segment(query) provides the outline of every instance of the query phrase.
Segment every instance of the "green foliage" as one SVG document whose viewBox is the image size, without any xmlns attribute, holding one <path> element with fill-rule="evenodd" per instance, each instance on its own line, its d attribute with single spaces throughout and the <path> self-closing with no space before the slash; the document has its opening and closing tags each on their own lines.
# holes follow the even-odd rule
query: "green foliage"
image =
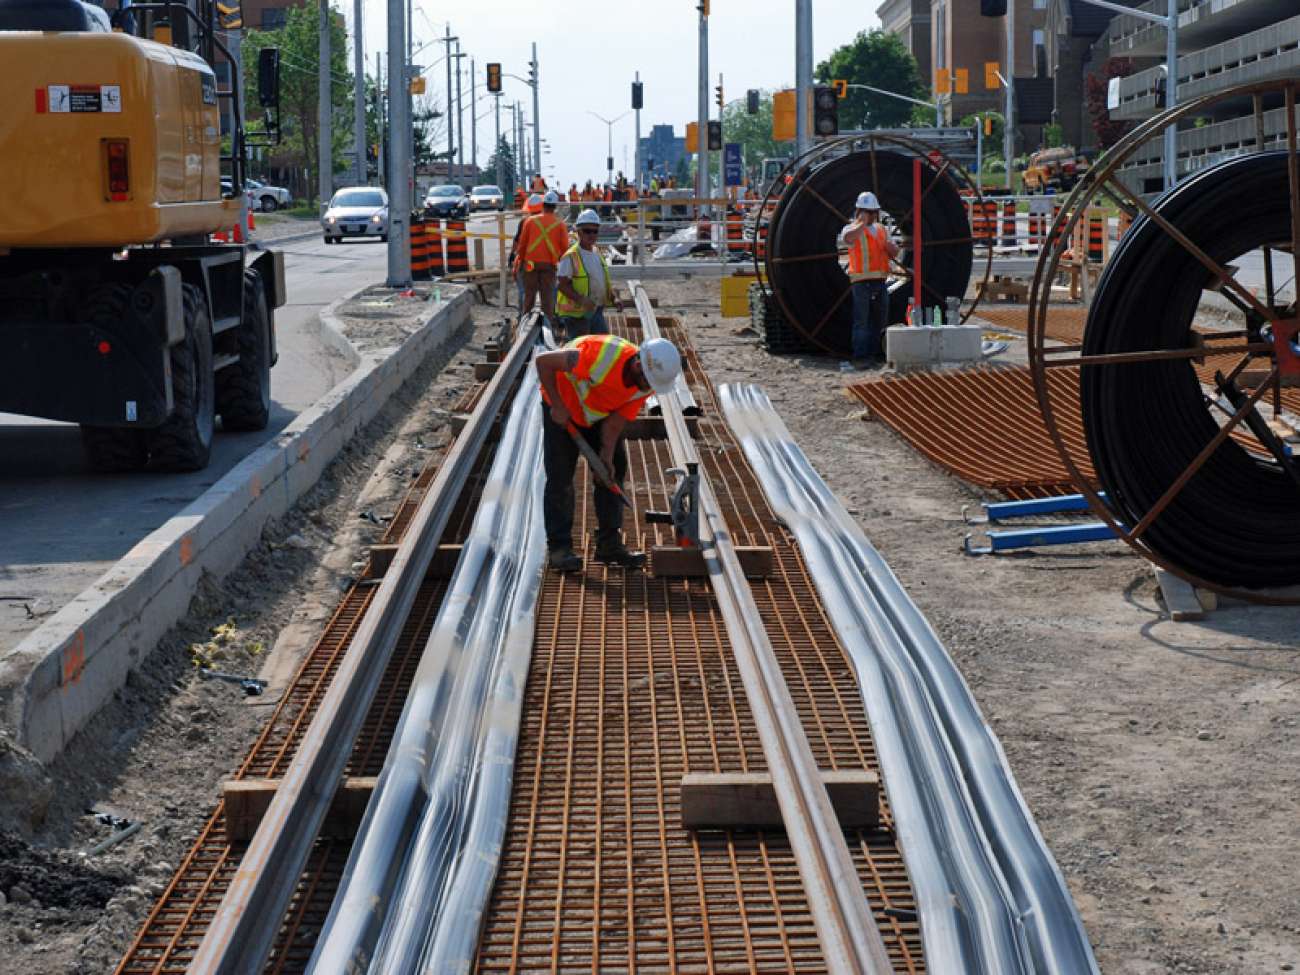
<svg viewBox="0 0 1300 975">
<path fill-rule="evenodd" d="M 759 168 L 764 158 L 787 155 L 789 145 L 775 141 L 772 137 L 773 98 L 771 92 L 761 92 L 758 113 L 754 115 L 747 114 L 744 103 L 732 103 L 725 108 L 723 114 L 723 133 L 724 143 L 740 143 L 746 168 L 752 172 Z"/>
<path fill-rule="evenodd" d="M 1063 145 L 1063 127 L 1059 124 L 1055 123 L 1051 123 L 1044 126 L 1043 133 L 1044 146 L 1047 148 L 1055 148 Z"/>
<path fill-rule="evenodd" d="M 678 160 L 678 162 L 674 172 L 674 176 L 679 187 L 690 187 L 693 183 L 693 174 L 694 170 L 693 159 L 683 157 Z"/>
<path fill-rule="evenodd" d="M 498 155 L 502 162 L 502 174 L 501 189 L 505 191 L 516 183 L 516 166 L 513 149 L 507 139 L 503 135 L 494 154 L 488 158 L 484 172 L 486 179 L 495 180 Z"/>
<path fill-rule="evenodd" d="M 992 118 L 992 133 L 983 137 L 984 155 L 987 160 L 992 154 L 1001 157 L 1000 149 L 1003 145 L 1005 129 L 1005 118 L 1003 114 L 995 112 L 984 112 L 977 114 L 969 114 L 962 117 L 959 122 L 959 126 L 973 128 L 977 125 L 982 125 L 983 118 Z"/>
<path fill-rule="evenodd" d="M 288 8 L 285 26 L 275 31 L 248 30 L 243 40 L 244 82 L 249 93 L 246 103 L 252 109 L 256 104 L 258 53 L 263 47 L 278 47 L 281 52 L 280 93 L 282 143 L 275 155 L 280 164 L 308 168 L 311 188 L 318 187 L 318 137 L 320 10 L 320 0 L 305 0 L 304 6 Z M 347 37 L 342 17 L 333 12 L 330 18 L 330 56 L 333 171 L 338 172 L 348 165 L 343 153 L 352 149 L 353 133 L 351 108 L 353 89 L 352 77 L 348 71 Z M 258 123 L 250 128 L 255 131 L 262 127 Z"/>
<path fill-rule="evenodd" d="M 841 78 L 852 84 L 862 84 L 914 98 L 926 98 L 926 89 L 920 80 L 916 60 L 898 37 L 878 29 L 860 33 L 849 43 L 839 48 L 816 68 L 815 75 L 819 82 L 826 83 Z M 840 129 L 867 129 L 901 127 L 913 120 L 913 108 L 929 113 L 924 124 L 933 125 L 934 112 L 899 99 L 862 90 L 850 89 L 847 97 L 841 102 Z"/>
</svg>

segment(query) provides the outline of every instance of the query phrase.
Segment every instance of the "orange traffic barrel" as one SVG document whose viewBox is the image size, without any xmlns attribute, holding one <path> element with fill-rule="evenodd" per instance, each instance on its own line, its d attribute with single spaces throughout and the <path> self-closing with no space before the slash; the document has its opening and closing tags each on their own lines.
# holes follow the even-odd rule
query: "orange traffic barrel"
<svg viewBox="0 0 1300 975">
<path fill-rule="evenodd" d="M 726 234 L 728 251 L 737 252 L 748 250 L 744 237 L 743 215 L 737 210 L 729 209 L 726 216 Z"/>
<path fill-rule="evenodd" d="M 469 271 L 468 246 L 468 240 L 466 234 L 466 225 L 464 221 L 453 220 L 447 222 L 447 232 L 445 237 L 446 267 L 446 274 L 464 273 Z"/>
<path fill-rule="evenodd" d="M 1098 214 L 1088 214 L 1088 232 L 1087 253 L 1089 261 L 1099 263 L 1105 260 L 1106 216 Z"/>
<path fill-rule="evenodd" d="M 428 243 L 423 220 L 413 218 L 410 224 L 410 265 L 412 278 L 416 280 L 427 280 L 431 277 L 429 268 L 428 255 Z"/>
<path fill-rule="evenodd" d="M 1017 219 L 1016 204 L 1014 200 L 1003 201 L 1002 210 L 1002 245 L 1013 248 L 1017 242 Z"/>
<path fill-rule="evenodd" d="M 430 277 L 440 277 L 446 273 L 443 246 L 444 235 L 441 221 L 431 220 L 425 222 L 426 256 Z"/>
</svg>

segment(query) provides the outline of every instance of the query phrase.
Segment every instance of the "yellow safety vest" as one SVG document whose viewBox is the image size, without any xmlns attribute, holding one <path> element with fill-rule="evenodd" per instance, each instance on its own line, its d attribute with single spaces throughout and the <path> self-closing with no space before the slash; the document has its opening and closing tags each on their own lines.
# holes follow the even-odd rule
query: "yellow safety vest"
<svg viewBox="0 0 1300 975">
<path fill-rule="evenodd" d="M 571 280 L 573 289 L 582 297 L 587 297 L 590 292 L 590 279 L 585 263 L 580 253 L 581 245 L 575 244 L 563 256 L 569 258 L 573 269 Z M 562 317 L 583 317 L 587 314 L 581 305 L 570 300 L 563 291 L 557 291 L 556 314 Z M 605 286 L 604 295 L 608 295 L 612 289 L 608 265 L 599 250 L 595 249 L 604 272 Z"/>
</svg>

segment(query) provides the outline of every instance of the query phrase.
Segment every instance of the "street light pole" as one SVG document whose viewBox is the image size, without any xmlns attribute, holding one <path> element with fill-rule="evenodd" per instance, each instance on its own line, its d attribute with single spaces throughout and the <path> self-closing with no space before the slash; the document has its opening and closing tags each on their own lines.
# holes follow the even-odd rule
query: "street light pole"
<svg viewBox="0 0 1300 975">
<path fill-rule="evenodd" d="M 613 179 L 612 129 L 613 125 L 625 118 L 631 112 L 625 112 L 621 115 L 613 119 L 607 119 L 595 112 L 589 110 L 588 114 L 592 115 L 607 125 L 607 160 L 608 176 L 607 185 L 612 185 Z"/>
<path fill-rule="evenodd" d="M 387 286 L 392 287 L 408 287 L 411 281 L 408 223 L 411 206 L 411 124 L 405 32 L 406 28 L 402 0 L 388 0 L 389 148 L 389 169 L 388 184 L 389 202 L 388 267 Z"/>
<path fill-rule="evenodd" d="M 456 44 L 456 109 L 458 172 L 459 176 L 463 179 L 464 161 L 463 103 L 462 96 L 462 65 L 461 61 L 466 55 L 461 52 L 459 42 Z"/>
<path fill-rule="evenodd" d="M 354 93 L 354 141 L 357 185 L 365 185 L 367 181 L 366 148 L 364 49 L 362 20 L 363 14 L 363 0 L 354 0 L 354 35 L 353 39 L 355 84 Z"/>
<path fill-rule="evenodd" d="M 642 173 L 643 159 L 641 145 L 641 110 L 638 106 L 635 110 L 635 165 L 634 184 L 639 195 L 642 188 Z M 639 71 L 635 75 L 635 83 L 640 84 Z"/>
<path fill-rule="evenodd" d="M 476 114 L 477 78 L 475 60 L 470 58 L 471 72 L 471 157 L 470 164 L 477 175 L 477 120 Z"/>
<path fill-rule="evenodd" d="M 332 99 L 330 68 L 331 57 L 330 30 L 331 9 L 328 0 L 321 0 L 320 7 L 319 30 L 318 125 L 318 187 L 320 210 L 323 215 L 332 194 Z"/>
<path fill-rule="evenodd" d="M 798 152 L 802 154 L 811 147 L 809 111 L 813 77 L 813 43 L 812 0 L 796 0 L 796 140 Z"/>
<path fill-rule="evenodd" d="M 709 183 L 708 141 L 707 136 L 709 114 L 708 101 L 708 25 L 707 2 L 703 0 L 700 7 L 699 28 L 697 131 L 697 160 L 696 197 L 702 199 L 708 197 Z M 701 212 L 707 216 L 708 210 L 707 205 Z"/>
<path fill-rule="evenodd" d="M 532 75 L 531 85 L 533 90 L 533 139 L 534 161 L 539 173 L 541 168 L 540 125 L 539 102 L 539 65 L 537 55 L 537 46 L 535 41 L 532 45 L 532 59 L 531 63 Z"/>
<path fill-rule="evenodd" d="M 1015 78 L 1014 74 L 1015 50 L 1014 17 L 1016 0 L 1008 0 L 1006 17 L 1007 70 L 1005 79 L 1006 89 L 1004 139 L 1004 160 L 1008 191 L 1013 192 L 1014 125 L 1014 92 Z"/>
<path fill-rule="evenodd" d="M 505 197 L 503 162 L 501 151 L 501 136 L 500 111 L 501 93 L 497 91 L 494 95 L 495 135 L 494 152 L 496 163 L 496 184 Z"/>
</svg>

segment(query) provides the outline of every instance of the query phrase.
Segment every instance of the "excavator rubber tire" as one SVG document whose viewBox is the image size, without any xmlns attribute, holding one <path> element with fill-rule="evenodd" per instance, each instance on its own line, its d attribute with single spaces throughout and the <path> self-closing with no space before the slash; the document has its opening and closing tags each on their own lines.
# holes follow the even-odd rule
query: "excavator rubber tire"
<svg viewBox="0 0 1300 975">
<path fill-rule="evenodd" d="M 151 467 L 157 471 L 184 472 L 202 470 L 209 462 L 215 422 L 215 378 L 213 372 L 212 328 L 206 301 L 201 290 L 191 285 L 183 285 L 185 339 L 170 349 L 174 411 L 163 425 L 147 434 Z"/>
<path fill-rule="evenodd" d="M 101 472 L 123 472 L 141 470 L 147 465 L 148 449 L 144 431 L 128 428 L 82 425 L 80 429 L 84 451 L 92 467 Z M 131 291 L 129 286 L 121 284 L 103 284 L 91 290 L 84 307 L 84 320 L 89 323 L 119 323 L 127 313 Z"/>
<path fill-rule="evenodd" d="M 256 431 L 265 429 L 270 419 L 271 325 L 262 276 L 252 268 L 244 271 L 243 309 L 241 325 L 235 330 L 239 361 L 220 370 L 216 375 L 216 411 L 220 416 L 225 431 Z"/>
</svg>

